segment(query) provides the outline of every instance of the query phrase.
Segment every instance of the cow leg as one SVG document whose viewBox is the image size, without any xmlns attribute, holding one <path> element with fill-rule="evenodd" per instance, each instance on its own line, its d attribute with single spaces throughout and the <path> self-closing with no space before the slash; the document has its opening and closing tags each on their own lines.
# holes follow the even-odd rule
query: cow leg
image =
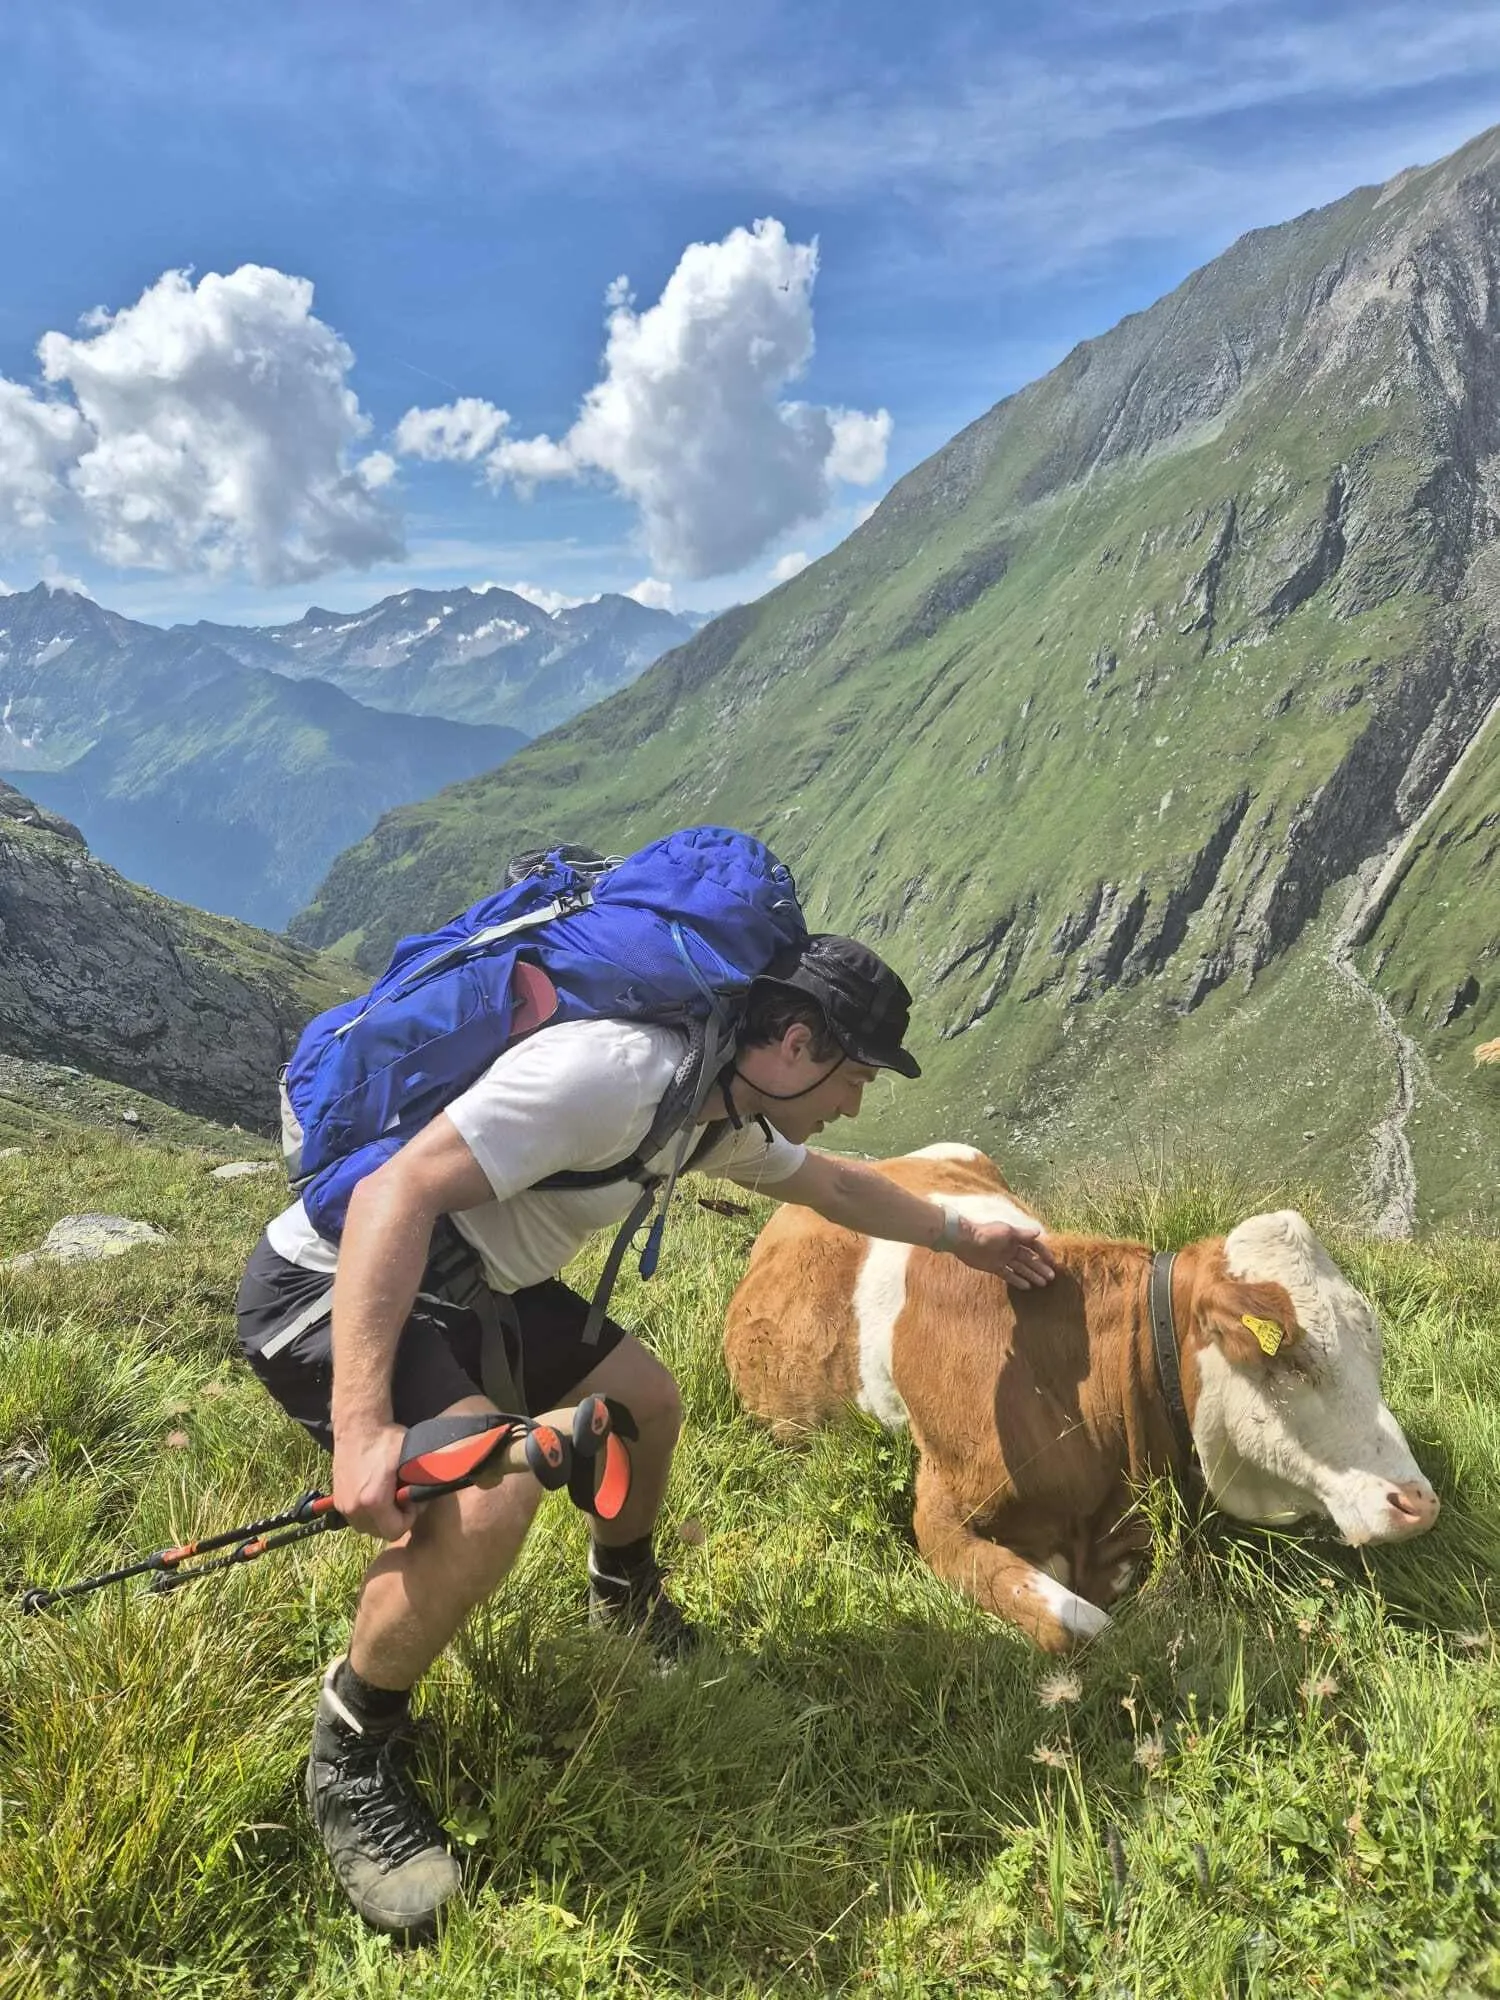
<svg viewBox="0 0 1500 2000">
<path fill-rule="evenodd" d="M 1112 1622 L 1104 1611 L 1010 1549 L 975 1532 L 941 1476 L 924 1460 L 918 1467 L 913 1524 L 919 1549 L 934 1572 L 971 1596 L 985 1610 L 1018 1626 L 1047 1651 L 1060 1652 L 1105 1630 Z"/>
</svg>

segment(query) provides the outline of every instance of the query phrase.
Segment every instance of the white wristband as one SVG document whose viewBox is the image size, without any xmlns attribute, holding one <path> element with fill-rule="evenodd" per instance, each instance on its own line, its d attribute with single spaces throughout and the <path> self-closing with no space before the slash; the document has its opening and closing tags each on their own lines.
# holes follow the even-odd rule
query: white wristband
<svg viewBox="0 0 1500 2000">
<path fill-rule="evenodd" d="M 954 1210 L 942 1205 L 943 1225 L 938 1235 L 931 1246 L 934 1251 L 951 1253 L 957 1250 L 962 1240 L 962 1225 L 961 1218 Z"/>
</svg>

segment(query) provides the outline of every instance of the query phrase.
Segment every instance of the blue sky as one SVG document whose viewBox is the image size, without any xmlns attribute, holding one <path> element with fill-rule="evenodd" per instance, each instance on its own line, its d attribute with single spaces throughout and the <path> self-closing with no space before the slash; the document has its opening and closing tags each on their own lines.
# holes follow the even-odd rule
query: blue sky
<svg viewBox="0 0 1500 2000">
<path fill-rule="evenodd" d="M 1001 397 L 1225 247 L 1234 237 L 1446 152 L 1500 118 L 1500 3 L 1220 5 L 1210 0 L 1054 0 L 1054 5 L 738 0 L 738 4 L 462 4 L 462 0 L 49 3 L 0 16 L 0 580 L 75 579 L 101 600 L 148 619 L 293 617 L 310 602 L 353 608 L 397 588 L 521 580 L 571 597 L 646 584 L 647 596 L 708 609 L 748 596 L 839 540 L 892 480 Z"/>
</svg>

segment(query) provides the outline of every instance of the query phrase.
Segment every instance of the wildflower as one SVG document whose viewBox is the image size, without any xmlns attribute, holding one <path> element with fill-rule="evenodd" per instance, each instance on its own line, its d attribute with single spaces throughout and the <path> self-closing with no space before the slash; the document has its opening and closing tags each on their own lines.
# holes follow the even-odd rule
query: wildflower
<svg viewBox="0 0 1500 2000">
<path fill-rule="evenodd" d="M 1309 1677 L 1302 1683 L 1302 1692 L 1305 1700 L 1310 1704 L 1316 1701 L 1326 1699 L 1337 1693 L 1339 1684 L 1331 1675 L 1325 1673 Z"/>
<path fill-rule="evenodd" d="M 1074 1703 L 1081 1699 L 1083 1690 L 1082 1683 L 1077 1674 L 1067 1670 L 1060 1670 L 1047 1674 L 1038 1686 L 1038 1699 L 1041 1706 L 1050 1709 Z"/>
<path fill-rule="evenodd" d="M 1069 1760 L 1066 1752 L 1057 1746 L 1049 1744 L 1038 1744 L 1031 1753 L 1032 1761 L 1052 1768 L 1067 1769 Z"/>
<path fill-rule="evenodd" d="M 1167 1748 L 1160 1732 L 1153 1732 L 1144 1736 L 1138 1741 L 1134 1754 L 1134 1761 L 1149 1775 L 1155 1775 L 1165 1762 Z"/>
</svg>

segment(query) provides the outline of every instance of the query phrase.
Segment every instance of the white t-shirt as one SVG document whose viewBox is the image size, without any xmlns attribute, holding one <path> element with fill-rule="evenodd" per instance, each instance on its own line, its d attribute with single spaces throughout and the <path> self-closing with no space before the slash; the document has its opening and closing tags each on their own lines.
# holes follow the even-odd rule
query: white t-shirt
<svg viewBox="0 0 1500 2000">
<path fill-rule="evenodd" d="M 534 1183 L 556 1172 L 609 1167 L 628 1157 L 646 1135 L 687 1048 L 686 1034 L 678 1029 L 624 1021 L 598 1020 L 554 1024 L 504 1052 L 445 1110 L 489 1182 L 494 1198 L 451 1219 L 481 1256 L 490 1285 L 509 1293 L 555 1276 L 594 1231 L 624 1220 L 640 1189 L 630 1178 L 588 1190 L 539 1191 Z M 728 1131 L 694 1167 L 754 1190 L 784 1181 L 803 1164 L 807 1149 L 748 1121 L 740 1132 Z M 300 1200 L 272 1221 L 266 1235 L 277 1254 L 305 1269 L 333 1272 L 338 1246 L 315 1232 Z M 646 1165 L 654 1172 L 668 1172 L 681 1135 Z"/>
</svg>

